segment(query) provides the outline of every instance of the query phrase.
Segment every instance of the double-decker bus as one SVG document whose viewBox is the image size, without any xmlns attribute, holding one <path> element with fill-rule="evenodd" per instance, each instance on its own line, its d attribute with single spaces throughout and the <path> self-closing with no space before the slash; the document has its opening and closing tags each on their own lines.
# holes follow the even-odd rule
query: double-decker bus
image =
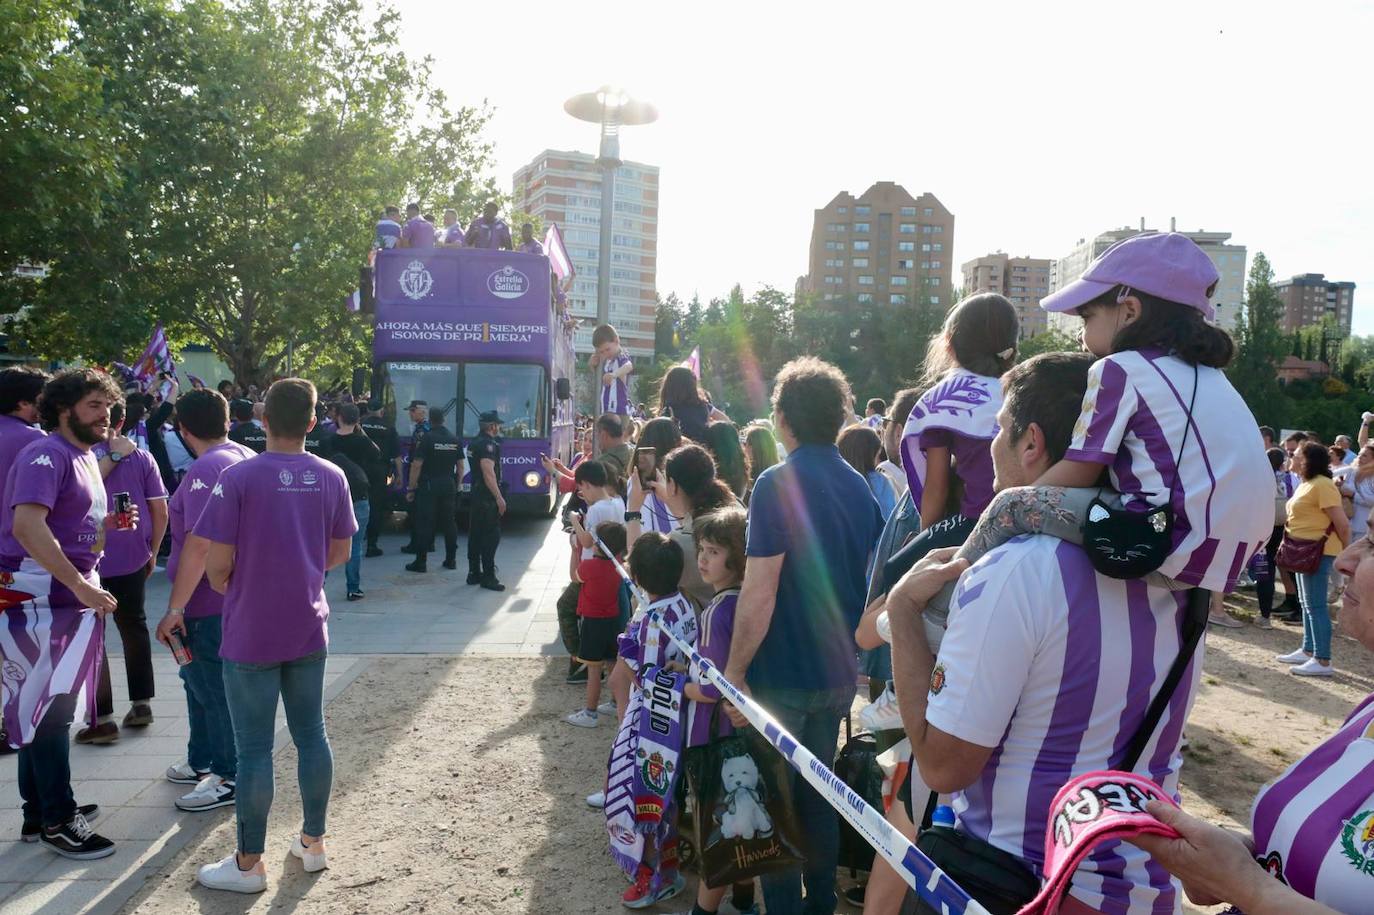
<svg viewBox="0 0 1374 915">
<path fill-rule="evenodd" d="M 572 387 L 575 371 L 571 337 L 550 301 L 550 264 L 545 256 L 493 250 L 453 248 L 379 250 L 374 263 L 374 391 L 382 392 L 384 408 L 404 442 L 410 439 L 413 429 L 405 408 L 413 399 L 444 408 L 448 426 L 467 443 L 479 433 L 478 416 L 493 409 L 502 417 L 502 475 L 510 511 L 553 513 L 557 500 L 557 485 L 538 461 L 541 453 L 571 460 L 576 415 Z M 470 492 L 472 468 L 467 468 L 462 492 Z"/>
</svg>

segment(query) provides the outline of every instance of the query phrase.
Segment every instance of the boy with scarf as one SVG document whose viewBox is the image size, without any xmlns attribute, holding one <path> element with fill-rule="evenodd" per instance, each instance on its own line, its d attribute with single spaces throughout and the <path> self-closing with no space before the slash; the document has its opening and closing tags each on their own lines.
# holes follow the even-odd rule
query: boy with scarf
<svg viewBox="0 0 1374 915">
<path fill-rule="evenodd" d="M 635 882 L 622 896 L 622 904 L 631 909 L 647 908 L 679 894 L 686 882 L 678 872 L 675 792 L 684 740 L 682 720 L 684 674 L 668 665 L 683 666 L 684 655 L 668 634 L 690 645 L 696 642 L 698 624 L 694 605 L 677 588 L 685 564 L 682 548 L 662 534 L 645 533 L 636 541 L 629 555 L 629 572 L 648 603 L 619 638 L 619 655 L 634 673 L 634 684 L 609 760 L 604 809 L 613 859 Z"/>
</svg>

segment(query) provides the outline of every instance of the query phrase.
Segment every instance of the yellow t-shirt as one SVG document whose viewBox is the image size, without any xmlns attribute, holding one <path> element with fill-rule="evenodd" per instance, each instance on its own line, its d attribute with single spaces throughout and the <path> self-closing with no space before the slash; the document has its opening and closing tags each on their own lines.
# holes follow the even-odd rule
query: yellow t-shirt
<svg viewBox="0 0 1374 915">
<path fill-rule="evenodd" d="M 1291 537 L 1307 540 L 1315 540 L 1321 538 L 1331 524 L 1331 519 L 1325 510 L 1329 508 L 1340 509 L 1342 504 L 1340 494 L 1332 479 L 1325 476 L 1317 476 L 1300 484 L 1287 504 L 1288 518 L 1285 530 Z M 1334 530 L 1327 538 L 1323 555 L 1336 556 L 1341 550 L 1341 544 Z"/>
</svg>

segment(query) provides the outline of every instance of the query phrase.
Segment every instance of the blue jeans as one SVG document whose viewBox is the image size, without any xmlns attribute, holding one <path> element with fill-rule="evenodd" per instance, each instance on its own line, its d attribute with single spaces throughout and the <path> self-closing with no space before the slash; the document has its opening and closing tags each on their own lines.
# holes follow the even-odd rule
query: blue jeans
<svg viewBox="0 0 1374 915">
<path fill-rule="evenodd" d="M 1329 577 L 1335 557 L 1324 555 L 1315 572 L 1308 574 L 1296 573 L 1300 605 L 1303 611 L 1303 624 L 1304 634 L 1302 650 L 1320 660 L 1330 661 L 1332 626 L 1328 609 L 1327 592 Z"/>
<path fill-rule="evenodd" d="M 237 777 L 237 758 L 232 724 L 226 700 L 220 649 L 222 632 L 220 615 L 185 618 L 186 635 L 185 644 L 191 650 L 192 662 L 178 669 L 186 691 L 190 716 L 190 736 L 188 740 L 188 763 L 200 772 L 206 769 L 232 782 Z"/>
<path fill-rule="evenodd" d="M 267 822 L 274 794 L 272 750 L 278 696 L 284 705 L 288 727 L 298 755 L 298 782 L 304 813 L 302 832 L 315 837 L 325 834 L 327 809 L 332 786 L 333 758 L 323 719 L 323 688 L 327 649 L 282 663 L 245 663 L 223 660 L 224 685 L 234 729 L 239 768 L 236 787 L 237 847 L 242 854 L 263 854 Z"/>
<path fill-rule="evenodd" d="M 77 809 L 70 778 L 69 749 L 69 727 L 74 717 L 77 695 L 67 694 L 55 698 L 35 730 L 32 741 L 18 750 L 18 785 L 23 802 L 23 820 L 28 825 L 58 826 L 71 820 Z"/>
<path fill-rule="evenodd" d="M 799 828 L 806 841 L 806 863 L 802 868 L 765 875 L 761 879 L 766 911 L 771 915 L 833 915 L 837 904 L 836 881 L 839 847 L 839 824 L 836 810 L 794 771 L 792 775 L 792 787 Z M 836 751 L 839 725 L 854 699 L 855 687 L 850 685 L 831 689 L 809 690 L 754 688 L 754 697 L 804 746 L 827 766 L 832 764 Z M 802 898 L 803 881 L 806 888 L 806 899 Z"/>
<path fill-rule="evenodd" d="M 360 574 L 363 555 L 366 544 L 368 526 L 370 515 L 370 504 L 367 499 L 353 502 L 353 509 L 358 529 L 352 538 L 350 556 L 345 565 L 346 589 L 349 593 L 361 591 L 360 582 Z"/>
</svg>

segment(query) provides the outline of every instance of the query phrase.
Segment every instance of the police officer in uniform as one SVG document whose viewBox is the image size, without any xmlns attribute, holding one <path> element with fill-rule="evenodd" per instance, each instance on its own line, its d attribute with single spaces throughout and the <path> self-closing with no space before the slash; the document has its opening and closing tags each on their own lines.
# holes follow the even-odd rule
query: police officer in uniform
<svg viewBox="0 0 1374 915">
<path fill-rule="evenodd" d="M 418 445 L 424 433 L 430 430 L 428 419 L 428 405 L 426 401 L 417 399 L 411 401 L 407 408 L 409 418 L 412 424 L 411 438 L 401 468 L 401 480 L 403 487 L 409 490 L 413 488 L 408 485 L 410 478 L 410 469 Z M 401 552 L 415 554 L 417 545 L 416 530 L 417 517 L 415 511 L 416 504 L 411 493 L 406 491 L 407 502 L 410 506 L 411 520 L 410 530 L 411 536 L 410 542 L 401 548 Z"/>
<path fill-rule="evenodd" d="M 500 428 L 502 420 L 496 411 L 487 411 L 479 415 L 480 434 L 469 443 L 469 456 L 471 471 L 470 516 L 468 547 L 469 572 L 466 582 L 493 591 L 505 591 L 505 586 L 496 579 L 494 558 L 500 539 L 500 521 L 507 508 L 501 479 Z"/>
<path fill-rule="evenodd" d="M 366 414 L 358 424 L 380 451 L 381 459 L 376 467 L 368 468 L 370 484 L 369 500 L 371 508 L 366 534 L 366 557 L 375 557 L 384 554 L 378 544 L 378 538 L 392 509 L 388 484 L 392 472 L 400 480 L 399 453 L 399 439 L 393 423 L 387 423 L 382 414 L 383 403 L 375 399 L 368 402 Z"/>
<path fill-rule="evenodd" d="M 442 408 L 432 407 L 428 409 L 429 430 L 418 439 L 412 458 L 407 496 L 416 505 L 414 537 L 416 559 L 404 568 L 413 572 L 427 572 L 427 553 L 433 549 L 436 526 L 444 534 L 446 555 L 443 565 L 444 569 L 455 569 L 457 544 L 456 500 L 457 480 L 461 477 L 463 457 L 461 440 L 443 425 L 445 417 Z"/>
</svg>

